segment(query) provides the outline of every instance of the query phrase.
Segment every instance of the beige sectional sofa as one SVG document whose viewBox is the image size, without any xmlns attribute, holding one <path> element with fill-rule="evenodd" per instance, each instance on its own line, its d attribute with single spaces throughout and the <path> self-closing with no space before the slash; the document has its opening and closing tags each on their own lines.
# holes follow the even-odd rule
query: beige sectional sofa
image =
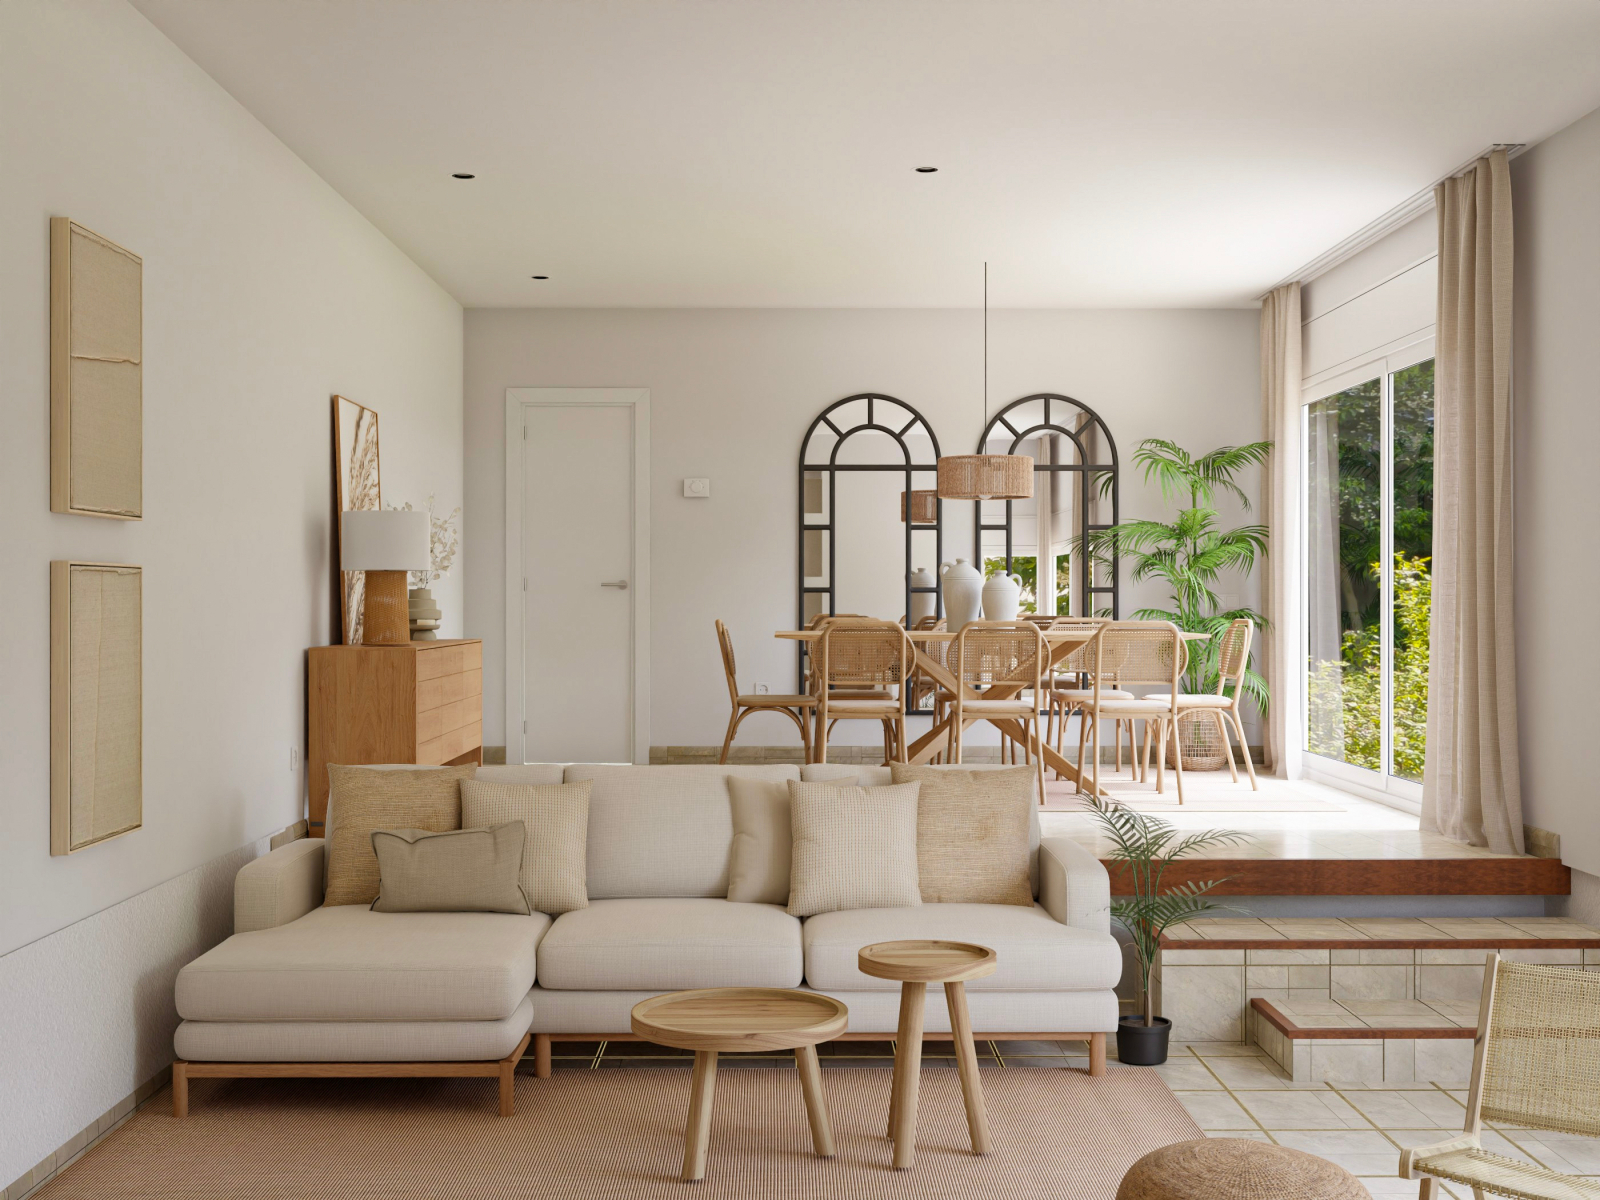
<svg viewBox="0 0 1600 1200">
<path fill-rule="evenodd" d="M 797 920 L 778 906 L 727 901 L 732 824 L 726 775 L 888 783 L 888 769 L 838 766 L 650 767 L 569 764 L 481 767 L 479 778 L 530 783 L 592 780 L 586 864 L 589 907 L 557 917 L 475 913 L 374 913 L 363 905 L 323 907 L 323 841 L 296 840 L 247 865 L 236 878 L 236 934 L 182 969 L 178 978 L 176 1051 L 181 1065 L 266 1064 L 513 1062 L 531 1031 L 538 1075 L 548 1073 L 550 1038 L 627 1037 L 632 1005 L 662 991 L 719 986 L 809 987 L 836 996 L 850 1006 L 850 1036 L 893 1036 L 898 1016 L 898 985 L 857 971 L 856 950 L 873 942 L 911 937 L 976 941 L 998 951 L 999 970 L 967 986 L 973 1026 L 982 1035 L 1093 1038 L 1095 1068 L 1103 1064 L 1105 1034 L 1116 1029 L 1121 952 L 1109 932 L 1109 879 L 1095 857 L 1065 838 L 1040 839 L 1033 820 L 1035 906 L 955 904 L 834 912 Z M 930 1037 L 950 1029 L 941 989 L 930 989 L 926 1022 Z M 502 1072 L 502 1108 L 507 1104 L 510 1066 Z M 295 1073 L 264 1068 L 244 1073 Z"/>
</svg>

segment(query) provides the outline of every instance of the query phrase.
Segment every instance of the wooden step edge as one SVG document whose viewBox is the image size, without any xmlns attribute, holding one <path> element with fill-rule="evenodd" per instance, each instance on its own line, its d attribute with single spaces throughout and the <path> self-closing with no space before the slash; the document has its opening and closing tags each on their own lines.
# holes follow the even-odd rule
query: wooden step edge
<svg viewBox="0 0 1600 1200">
<path fill-rule="evenodd" d="M 1317 949 L 1363 949 L 1376 950 L 1421 949 L 1425 950 L 1572 949 L 1600 950 L 1600 938 L 1558 938 L 1428 939 L 1424 938 L 1366 939 L 1333 938 L 1325 939 L 1290 938 L 1276 939 L 1254 938 L 1208 939 L 1203 938 L 1189 939 L 1163 936 L 1160 947 L 1164 950 L 1258 949 L 1263 950 Z"/>
<path fill-rule="evenodd" d="M 1422 1027 L 1390 1027 L 1300 1026 L 1283 1014 L 1269 1001 L 1261 997 L 1253 997 L 1249 1005 L 1282 1035 L 1290 1040 L 1367 1040 L 1430 1039 L 1472 1039 L 1477 1032 L 1473 1027 L 1434 1026 Z"/>
</svg>

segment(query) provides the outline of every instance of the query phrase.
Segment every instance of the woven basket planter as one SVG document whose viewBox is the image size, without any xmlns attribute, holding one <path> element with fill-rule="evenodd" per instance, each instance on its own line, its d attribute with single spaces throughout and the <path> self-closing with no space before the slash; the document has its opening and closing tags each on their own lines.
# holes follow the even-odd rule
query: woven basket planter
<svg viewBox="0 0 1600 1200">
<path fill-rule="evenodd" d="M 1177 764 L 1177 751 L 1180 746 L 1183 754 L 1182 765 L 1184 771 L 1217 771 L 1226 767 L 1228 759 L 1228 748 L 1214 715 L 1209 710 L 1180 716 L 1177 722 L 1179 734 L 1177 739 L 1169 740 L 1167 750 L 1167 765 L 1174 768 Z"/>
</svg>

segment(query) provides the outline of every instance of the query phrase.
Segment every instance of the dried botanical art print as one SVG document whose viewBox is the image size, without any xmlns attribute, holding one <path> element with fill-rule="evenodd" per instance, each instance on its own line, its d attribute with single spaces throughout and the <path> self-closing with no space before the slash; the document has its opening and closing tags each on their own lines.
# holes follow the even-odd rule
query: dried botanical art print
<svg viewBox="0 0 1600 1200">
<path fill-rule="evenodd" d="M 339 512 L 381 510 L 378 416 L 375 411 L 336 394 L 333 398 L 336 500 Z M 360 644 L 362 640 L 362 612 L 364 596 L 364 572 L 346 572 L 338 570 L 339 558 L 337 529 L 334 540 L 334 570 L 339 583 L 344 644 Z"/>
</svg>

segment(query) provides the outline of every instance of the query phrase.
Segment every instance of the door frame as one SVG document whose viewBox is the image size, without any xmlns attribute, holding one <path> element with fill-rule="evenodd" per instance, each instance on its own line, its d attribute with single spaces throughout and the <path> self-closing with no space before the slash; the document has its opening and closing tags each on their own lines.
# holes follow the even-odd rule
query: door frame
<svg viewBox="0 0 1600 1200">
<path fill-rule="evenodd" d="M 523 763 L 526 758 L 524 582 L 523 541 L 525 416 L 529 408 L 593 405 L 632 409 L 633 540 L 630 578 L 633 612 L 630 649 L 633 663 L 630 737 L 634 764 L 648 764 L 650 749 L 650 564 L 649 389 L 640 388 L 549 388 L 517 387 L 505 389 L 505 698 L 507 763 Z"/>
</svg>

